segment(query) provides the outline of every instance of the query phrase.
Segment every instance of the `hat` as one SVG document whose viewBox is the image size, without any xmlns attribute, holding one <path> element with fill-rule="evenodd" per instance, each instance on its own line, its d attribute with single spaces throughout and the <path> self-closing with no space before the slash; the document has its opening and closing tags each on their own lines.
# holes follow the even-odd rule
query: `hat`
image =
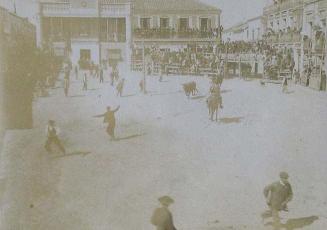
<svg viewBox="0 0 327 230">
<path fill-rule="evenodd" d="M 55 121 L 54 120 L 50 120 L 47 122 L 51 123 L 55 123 Z"/>
<path fill-rule="evenodd" d="M 286 172 L 280 172 L 279 177 L 280 175 L 280 178 L 284 179 L 288 179 L 289 177 L 288 173 Z"/>
<path fill-rule="evenodd" d="M 158 199 L 161 204 L 167 204 L 168 205 L 174 203 L 174 201 L 171 197 L 167 196 L 163 196 L 159 198 Z"/>
</svg>

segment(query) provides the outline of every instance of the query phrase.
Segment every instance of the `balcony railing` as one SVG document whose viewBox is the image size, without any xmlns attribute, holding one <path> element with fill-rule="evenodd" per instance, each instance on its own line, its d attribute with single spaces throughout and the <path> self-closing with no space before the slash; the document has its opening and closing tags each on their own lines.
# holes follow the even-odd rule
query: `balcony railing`
<svg viewBox="0 0 327 230">
<path fill-rule="evenodd" d="M 139 28 L 135 29 L 133 34 L 134 38 L 139 39 L 177 39 L 194 38 L 213 39 L 217 39 L 219 35 L 218 34 L 215 30 L 205 31 L 201 31 L 193 29 L 180 30 L 176 31 L 174 29 L 166 28 L 165 29 L 161 28 L 143 29 Z"/>
<path fill-rule="evenodd" d="M 76 14 L 80 14 L 83 12 L 87 12 L 93 15 L 98 13 L 97 9 L 86 8 L 80 9 L 76 9 L 72 7 L 70 3 L 42 3 L 42 11 L 44 15 L 55 15 Z M 130 13 L 130 4 L 102 4 L 101 6 L 100 4 L 100 9 L 101 15 L 108 16 L 120 16 L 120 17 L 129 15 Z"/>
<path fill-rule="evenodd" d="M 42 10 L 43 14 L 65 14 L 70 13 L 70 4 L 68 3 L 46 3 L 42 4 Z"/>
<path fill-rule="evenodd" d="M 266 36 L 265 40 L 269 43 L 271 44 L 280 43 L 300 43 L 301 41 L 301 34 L 299 33 L 287 33 L 283 34 L 276 34 L 266 35 Z"/>
<path fill-rule="evenodd" d="M 278 3 L 268 6 L 264 8 L 264 12 L 267 14 L 270 14 L 278 12 L 283 11 L 290 9 L 300 7 L 298 6 L 302 6 L 303 2 L 303 0 L 287 0 L 281 3 Z"/>
<path fill-rule="evenodd" d="M 106 5 L 101 5 L 101 15 L 108 16 L 106 15 L 115 16 L 125 16 L 129 15 L 130 11 L 129 5 L 125 4 L 110 4 L 112 5 L 104 4 Z"/>
<path fill-rule="evenodd" d="M 101 33 L 100 36 L 100 41 L 103 42 L 126 42 L 126 34 L 122 33 L 111 33 L 105 34 L 107 33 Z"/>
</svg>

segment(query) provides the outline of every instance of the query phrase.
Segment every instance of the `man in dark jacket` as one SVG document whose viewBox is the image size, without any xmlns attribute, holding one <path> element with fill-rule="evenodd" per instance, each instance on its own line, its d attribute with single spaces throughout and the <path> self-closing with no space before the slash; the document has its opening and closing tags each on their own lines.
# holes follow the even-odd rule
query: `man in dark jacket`
<svg viewBox="0 0 327 230">
<path fill-rule="evenodd" d="M 100 78 L 100 83 L 103 83 L 104 81 L 104 72 L 102 67 L 100 70 L 100 76 L 99 80 Z"/>
<path fill-rule="evenodd" d="M 47 139 L 45 144 L 45 148 L 48 152 L 52 152 L 51 147 L 52 143 L 53 143 L 58 146 L 61 152 L 65 154 L 66 153 L 65 149 L 61 143 L 61 142 L 58 137 L 58 135 L 60 131 L 58 127 L 56 127 L 55 122 L 54 120 L 49 120 L 46 129 Z"/>
<path fill-rule="evenodd" d="M 287 204 L 287 203 L 291 201 L 293 197 L 293 194 L 291 186 L 288 180 L 289 175 L 285 172 L 281 172 L 280 175 L 280 181 L 271 184 L 265 187 L 264 191 L 264 195 L 271 212 L 271 215 L 273 219 L 274 229 L 276 230 L 280 229 L 281 226 L 279 214 L 279 211 L 288 211 Z"/>
<path fill-rule="evenodd" d="M 163 196 L 158 199 L 162 206 L 162 207 L 156 209 L 153 214 L 151 219 L 151 223 L 156 226 L 157 230 L 176 230 L 176 229 L 173 223 L 173 218 L 171 213 L 168 208 L 170 204 L 174 204 L 174 200 L 168 196 Z"/>
<path fill-rule="evenodd" d="M 116 125 L 115 113 L 119 110 L 120 106 L 118 106 L 115 110 L 111 110 L 111 107 L 108 106 L 107 108 L 107 112 L 106 112 L 103 114 L 95 116 L 96 117 L 104 117 L 104 121 L 103 122 L 108 124 L 107 129 L 108 130 L 106 130 L 108 134 L 111 138 L 111 140 L 115 140 L 115 123 Z"/>
</svg>

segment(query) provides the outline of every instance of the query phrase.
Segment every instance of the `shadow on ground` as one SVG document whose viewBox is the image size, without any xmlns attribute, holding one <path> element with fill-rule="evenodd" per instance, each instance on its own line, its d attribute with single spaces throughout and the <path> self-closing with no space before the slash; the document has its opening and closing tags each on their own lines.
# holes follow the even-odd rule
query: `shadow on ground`
<svg viewBox="0 0 327 230">
<path fill-rule="evenodd" d="M 123 95 L 122 98 L 129 97 L 131 97 L 136 95 L 138 94 L 129 94 L 127 95 Z"/>
<path fill-rule="evenodd" d="M 74 98 L 77 97 L 85 97 L 87 95 L 72 95 L 68 97 Z"/>
<path fill-rule="evenodd" d="M 312 225 L 315 221 L 319 219 L 319 217 L 317 216 L 310 216 L 308 217 L 297 218 L 286 220 L 288 221 L 284 224 L 281 224 L 281 229 L 290 230 L 301 229 L 307 226 Z M 266 226 L 273 226 L 273 222 L 269 222 L 264 225 Z"/>
<path fill-rule="evenodd" d="M 203 96 L 198 96 L 192 97 L 189 99 L 195 100 L 205 98 L 207 96 L 201 95 Z"/>
<path fill-rule="evenodd" d="M 178 91 L 177 91 L 166 93 L 154 93 L 156 92 L 151 93 L 150 97 L 151 96 L 169 95 L 176 94 L 183 92 L 180 90 Z"/>
<path fill-rule="evenodd" d="M 146 134 L 144 133 L 140 134 L 137 134 L 131 135 L 124 137 L 119 137 L 115 139 L 115 141 L 119 141 L 132 139 L 143 136 Z"/>
<path fill-rule="evenodd" d="M 222 95 L 224 93 L 228 93 L 233 91 L 231 90 L 221 90 Z"/>
<path fill-rule="evenodd" d="M 219 120 L 220 122 L 225 124 L 236 123 L 240 123 L 241 121 L 244 117 L 223 117 L 225 118 L 220 118 Z"/>
<path fill-rule="evenodd" d="M 91 152 L 89 151 L 73 151 L 75 152 L 60 155 L 52 157 L 55 159 L 67 157 L 75 156 L 79 155 L 84 157 L 89 154 L 91 154 Z"/>
</svg>

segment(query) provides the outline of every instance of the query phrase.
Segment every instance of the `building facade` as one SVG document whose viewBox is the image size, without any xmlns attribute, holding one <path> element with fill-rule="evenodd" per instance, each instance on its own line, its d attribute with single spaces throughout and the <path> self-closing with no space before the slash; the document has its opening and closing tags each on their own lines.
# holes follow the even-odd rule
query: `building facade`
<svg viewBox="0 0 327 230">
<path fill-rule="evenodd" d="M 302 38 L 301 33 L 303 25 L 303 8 L 304 0 L 266 0 L 266 6 L 263 12 L 263 18 L 265 26 L 265 31 L 264 38 L 268 44 L 276 48 L 283 50 L 288 49 L 291 53 L 293 59 L 295 63 L 295 69 L 299 71 L 301 68 L 302 63 L 301 44 L 301 40 Z"/>
<path fill-rule="evenodd" d="M 32 124 L 32 103 L 33 91 L 32 78 L 28 73 L 31 63 L 29 60 L 32 52 L 34 52 L 36 48 L 36 31 L 35 26 L 26 19 L 20 17 L 4 8 L 0 7 L 0 135 L 1 137 L 5 129 L 18 129 L 31 128 Z"/>
<path fill-rule="evenodd" d="M 41 0 L 39 7 L 39 22 L 37 27 L 39 36 L 40 45 L 45 46 L 50 46 L 57 55 L 65 57 L 69 57 L 73 64 L 88 60 L 97 64 L 115 59 L 130 61 L 132 47 L 140 46 L 145 43 L 145 45 L 158 45 L 162 47 L 175 48 L 180 48 L 185 47 L 192 42 L 203 44 L 215 43 L 220 40 L 220 16 L 221 12 L 219 9 L 206 5 L 195 0 L 181 0 L 177 1 L 169 0 L 164 1 L 156 0 L 147 1 L 142 0 Z"/>
<path fill-rule="evenodd" d="M 302 64 L 302 72 L 310 67 L 312 72 L 311 77 L 309 82 L 309 86 L 316 89 L 326 90 L 326 80 L 323 75 L 327 70 L 327 63 L 326 59 L 327 47 L 326 39 L 327 29 L 327 1 L 319 0 L 305 0 L 304 4 L 303 27 L 302 35 L 303 35 L 302 53 L 303 57 Z"/>
<path fill-rule="evenodd" d="M 325 90 L 326 86 L 324 74 L 326 71 L 326 37 L 327 29 L 326 25 L 327 15 L 327 0 L 267 0 L 267 5 L 264 9 L 264 16 L 266 28 L 265 38 L 270 45 L 274 45 L 281 48 L 288 48 L 292 50 L 293 56 L 296 64 L 296 68 L 301 74 L 301 80 L 302 84 L 310 86 L 312 88 Z M 311 73 L 309 80 L 307 74 L 308 69 Z"/>
<path fill-rule="evenodd" d="M 196 0 L 181 0 L 177 1 L 173 0 L 167 0 L 163 1 L 159 0 L 153 0 L 149 1 L 141 0 L 135 0 L 132 23 L 133 33 L 133 43 L 134 47 L 139 47 L 145 44 L 145 46 L 150 46 L 155 45 L 161 48 L 176 49 L 185 48 L 190 44 L 206 45 L 211 44 L 215 44 L 220 41 L 221 33 L 220 17 L 221 13 L 220 9 L 207 5 Z"/>
<path fill-rule="evenodd" d="M 38 30 L 39 40 L 42 46 L 50 46 L 57 55 L 69 58 L 73 64 L 94 62 L 94 64 L 98 64 L 112 60 L 130 60 L 131 34 L 131 1 L 127 0 L 41 0 L 39 7 L 39 23 Z"/>
</svg>

